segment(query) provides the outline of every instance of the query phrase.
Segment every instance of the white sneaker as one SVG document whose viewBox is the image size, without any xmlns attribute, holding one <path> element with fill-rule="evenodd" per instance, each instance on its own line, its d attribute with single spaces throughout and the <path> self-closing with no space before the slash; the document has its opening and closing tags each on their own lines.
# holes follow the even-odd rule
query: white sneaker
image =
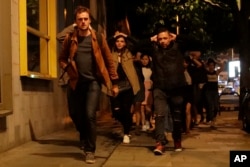
<svg viewBox="0 0 250 167">
<path fill-rule="evenodd" d="M 144 131 L 144 132 L 148 130 L 147 127 L 147 125 L 143 125 L 142 127 L 142 131 Z"/>
<path fill-rule="evenodd" d="M 130 143 L 130 137 L 128 135 L 124 135 L 123 139 L 123 143 L 128 144 Z"/>
<path fill-rule="evenodd" d="M 150 129 L 150 125 L 149 121 L 146 121 L 146 130 L 149 130 Z"/>
</svg>

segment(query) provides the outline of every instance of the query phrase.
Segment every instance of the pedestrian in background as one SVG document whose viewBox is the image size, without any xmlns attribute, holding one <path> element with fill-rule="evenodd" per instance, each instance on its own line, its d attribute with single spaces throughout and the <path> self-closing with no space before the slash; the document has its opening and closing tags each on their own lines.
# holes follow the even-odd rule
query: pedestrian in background
<svg viewBox="0 0 250 167">
<path fill-rule="evenodd" d="M 76 127 L 80 134 L 80 140 L 83 145 L 86 163 L 95 163 L 96 137 L 96 112 L 99 105 L 99 99 L 101 91 L 101 84 L 106 85 L 106 93 L 112 94 L 116 96 L 118 92 L 118 88 L 115 83 L 118 79 L 118 77 L 112 55 L 103 34 L 100 34 L 100 45 L 98 42 L 97 32 L 90 28 L 91 19 L 90 18 L 90 10 L 87 8 L 79 5 L 75 10 L 74 16 L 75 22 L 74 26 L 71 25 L 58 34 L 57 38 L 59 41 L 63 41 L 62 49 L 59 58 L 59 64 L 62 69 L 68 73 L 69 77 L 69 86 L 67 92 L 69 112 L 72 119 Z"/>
<path fill-rule="evenodd" d="M 207 80 L 207 74 L 206 70 L 205 65 L 201 58 L 202 52 L 202 45 L 197 41 L 198 42 L 194 42 L 190 48 L 188 53 L 190 57 L 191 61 L 190 65 L 189 66 L 189 73 L 191 77 L 192 81 L 193 89 L 193 99 L 192 112 L 193 125 L 196 126 L 200 123 L 203 123 L 205 118 L 205 102 L 204 85 L 206 84 Z M 200 120 L 198 120 L 198 116 L 200 115 Z"/>
<path fill-rule="evenodd" d="M 114 46 L 111 48 L 112 52 L 113 59 L 115 64 L 115 68 L 119 76 L 119 79 L 117 83 L 118 84 L 119 92 L 117 96 L 111 96 L 110 100 L 111 102 L 111 108 L 114 116 L 117 120 L 121 122 L 123 129 L 124 136 L 123 137 L 123 143 L 127 144 L 130 143 L 130 134 L 132 123 L 132 118 L 131 107 L 134 102 L 134 100 L 135 96 L 139 93 L 141 88 L 140 86 L 140 82 L 136 68 L 134 64 L 134 57 L 131 52 L 127 47 L 127 40 L 128 36 L 125 34 L 121 32 L 117 31 L 113 37 L 115 41 Z"/>
<path fill-rule="evenodd" d="M 152 74 L 152 70 L 151 59 L 152 59 L 148 54 L 142 53 L 140 57 L 142 69 L 143 77 L 144 77 L 145 97 L 144 101 L 141 104 L 141 119 L 142 131 L 146 131 L 150 129 L 150 119 L 152 115 L 152 103 L 153 105 L 152 91 L 153 83 L 151 78 Z"/>
<path fill-rule="evenodd" d="M 191 61 L 190 57 L 188 56 L 186 56 L 183 63 L 184 67 L 184 73 L 186 81 L 186 84 L 184 90 L 184 103 L 185 109 L 184 120 L 184 125 L 183 123 L 184 128 L 183 128 L 185 133 L 188 134 L 190 133 L 191 123 L 191 111 L 193 100 L 193 94 L 192 79 L 190 75 L 189 68 Z"/>
<path fill-rule="evenodd" d="M 224 70 L 224 64 L 222 63 L 218 63 L 220 68 L 217 70 L 215 70 L 215 67 L 217 63 L 211 58 L 209 58 L 206 64 L 207 66 L 207 82 L 205 88 L 205 95 L 207 104 L 206 113 L 207 111 L 206 118 L 206 122 L 212 127 L 214 127 L 215 126 L 216 116 L 218 112 L 219 107 L 219 103 L 218 84 L 218 76 L 220 72 Z"/>
</svg>

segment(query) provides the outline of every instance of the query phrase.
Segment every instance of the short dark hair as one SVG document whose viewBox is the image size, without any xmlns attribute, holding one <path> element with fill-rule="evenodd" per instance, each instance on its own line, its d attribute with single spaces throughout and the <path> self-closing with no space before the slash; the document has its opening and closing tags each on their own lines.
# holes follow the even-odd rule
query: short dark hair
<svg viewBox="0 0 250 167">
<path fill-rule="evenodd" d="M 157 30 L 157 34 L 164 32 L 166 32 L 170 33 L 169 29 L 165 27 L 161 27 Z"/>
<path fill-rule="evenodd" d="M 215 63 L 214 59 L 210 58 L 207 60 L 207 65 L 211 64 L 211 63 L 215 65 L 216 65 L 216 61 Z"/>
<path fill-rule="evenodd" d="M 77 14 L 85 12 L 87 12 L 91 18 L 91 16 L 90 9 L 86 7 L 82 6 L 77 6 L 74 12 L 74 20 L 76 20 L 76 18 Z"/>
</svg>

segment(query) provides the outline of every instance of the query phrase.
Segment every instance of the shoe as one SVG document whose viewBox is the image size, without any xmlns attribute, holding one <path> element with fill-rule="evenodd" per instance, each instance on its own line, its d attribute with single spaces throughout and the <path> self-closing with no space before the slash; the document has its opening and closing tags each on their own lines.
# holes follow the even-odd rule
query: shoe
<svg viewBox="0 0 250 167">
<path fill-rule="evenodd" d="M 162 155 L 163 154 L 165 150 L 164 151 L 164 147 L 159 141 L 156 145 L 156 148 L 154 150 L 154 154 L 157 155 Z"/>
<path fill-rule="evenodd" d="M 210 126 L 210 127 L 214 128 L 215 126 L 215 121 L 211 121 Z"/>
<path fill-rule="evenodd" d="M 149 121 L 146 121 L 145 127 L 146 125 L 146 130 L 149 130 L 150 129 L 150 125 Z"/>
<path fill-rule="evenodd" d="M 87 164 L 94 164 L 95 162 L 95 156 L 93 152 L 86 152 L 85 161 Z"/>
<path fill-rule="evenodd" d="M 80 149 L 84 151 L 84 141 L 82 140 L 80 140 Z"/>
<path fill-rule="evenodd" d="M 125 144 L 129 144 L 130 142 L 130 137 L 128 135 L 124 135 L 123 140 L 124 145 Z"/>
<path fill-rule="evenodd" d="M 181 152 L 183 150 L 181 144 L 181 140 L 176 140 L 178 141 L 174 141 L 174 151 L 177 152 Z"/>
<path fill-rule="evenodd" d="M 146 132 L 148 130 L 146 125 L 143 125 L 142 127 L 142 131 Z"/>
</svg>

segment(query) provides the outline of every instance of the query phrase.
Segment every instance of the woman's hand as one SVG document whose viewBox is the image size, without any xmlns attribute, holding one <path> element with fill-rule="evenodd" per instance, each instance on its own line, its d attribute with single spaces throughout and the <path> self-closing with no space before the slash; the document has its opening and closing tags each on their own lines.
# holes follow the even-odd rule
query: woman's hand
<svg viewBox="0 0 250 167">
<path fill-rule="evenodd" d="M 114 97 L 116 97 L 118 95 L 119 91 L 118 85 L 113 85 L 112 88 L 112 92 Z"/>
</svg>

